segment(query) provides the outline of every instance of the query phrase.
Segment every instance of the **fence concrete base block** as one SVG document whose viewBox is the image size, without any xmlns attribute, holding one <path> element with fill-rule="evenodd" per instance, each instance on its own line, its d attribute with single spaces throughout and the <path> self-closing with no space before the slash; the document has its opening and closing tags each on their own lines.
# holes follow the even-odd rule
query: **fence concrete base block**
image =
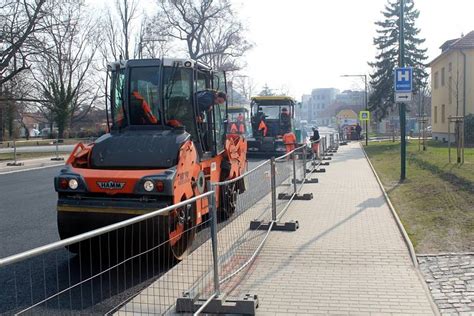
<svg viewBox="0 0 474 316">
<path fill-rule="evenodd" d="M 272 227 L 272 231 L 296 231 L 299 227 L 299 222 L 297 221 L 289 221 L 284 223 L 276 222 L 274 223 Z M 255 220 L 250 222 L 250 230 L 268 230 L 272 222 L 265 222 L 257 220 Z"/>
<path fill-rule="evenodd" d="M 323 160 L 333 160 L 331 159 L 333 158 L 329 157 L 326 156 L 321 159 Z"/>
<path fill-rule="evenodd" d="M 208 305 L 202 310 L 202 314 L 228 314 L 251 315 L 255 315 L 258 304 L 258 296 L 256 295 L 247 294 L 240 298 L 228 298 L 224 300 L 220 297 L 217 297 L 210 301 Z M 182 297 L 177 299 L 176 306 L 176 313 L 186 313 L 195 312 L 208 300 L 204 298 L 198 299 L 194 298 L 188 293 L 184 293 Z"/>
<path fill-rule="evenodd" d="M 20 162 L 11 162 L 6 164 L 8 166 L 21 166 L 24 164 Z"/>
<path fill-rule="evenodd" d="M 319 164 L 322 166 L 328 166 L 331 164 L 328 162 L 323 162 Z"/>
<path fill-rule="evenodd" d="M 304 183 L 305 184 L 318 183 L 318 179 L 316 178 L 313 178 L 309 179 L 305 179 L 303 183 L 303 180 L 301 180 L 297 179 L 296 182 L 296 184 L 300 184 Z M 292 181 L 293 184 L 295 181 L 293 180 Z M 308 170 L 307 172 L 309 172 Z"/>
<path fill-rule="evenodd" d="M 333 151 L 328 151 L 328 154 L 324 155 L 327 157 L 331 157 L 334 156 L 332 152 Z"/>
<path fill-rule="evenodd" d="M 318 168 L 320 169 L 316 169 L 311 172 L 313 173 L 325 173 L 326 171 L 326 169 L 324 168 Z"/>
<path fill-rule="evenodd" d="M 65 159 L 62 157 L 55 157 L 50 159 L 53 161 L 62 161 Z"/>
<path fill-rule="evenodd" d="M 344 145 L 342 146 L 349 144 L 346 142 L 342 142 L 338 145 Z"/>
<path fill-rule="evenodd" d="M 293 196 L 293 200 L 309 200 L 313 199 L 313 195 L 312 193 L 298 194 L 294 194 L 280 193 L 278 196 L 278 200 L 290 200 Z"/>
</svg>

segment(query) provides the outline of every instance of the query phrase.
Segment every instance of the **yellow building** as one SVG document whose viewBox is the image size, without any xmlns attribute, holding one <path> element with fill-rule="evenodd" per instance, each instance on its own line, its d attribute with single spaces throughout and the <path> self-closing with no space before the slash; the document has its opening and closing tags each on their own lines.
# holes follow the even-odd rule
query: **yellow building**
<svg viewBox="0 0 474 316">
<path fill-rule="evenodd" d="M 448 120 L 449 116 L 463 116 L 474 113 L 474 30 L 468 34 L 460 38 L 446 41 L 441 47 L 442 53 L 430 63 L 431 71 L 432 105 L 432 116 L 431 118 L 433 139 L 447 141 L 448 139 Z M 451 134 L 453 129 L 453 124 L 451 128 Z"/>
</svg>

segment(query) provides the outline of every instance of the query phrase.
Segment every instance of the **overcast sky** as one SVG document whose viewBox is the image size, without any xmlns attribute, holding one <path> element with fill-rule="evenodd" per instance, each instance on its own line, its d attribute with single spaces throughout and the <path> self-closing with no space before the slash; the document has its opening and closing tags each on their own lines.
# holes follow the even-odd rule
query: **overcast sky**
<svg viewBox="0 0 474 316">
<path fill-rule="evenodd" d="M 361 79 L 339 78 L 343 74 L 365 74 L 371 72 L 366 62 L 373 60 L 376 52 L 372 42 L 375 34 L 375 21 L 383 19 L 381 13 L 387 0 L 232 0 L 243 21 L 247 24 L 249 38 L 256 45 L 247 55 L 247 68 L 242 72 L 253 78 L 259 87 L 266 83 L 272 88 L 284 88 L 289 90 L 291 95 L 300 100 L 302 93 L 309 93 L 313 88 L 334 87 L 342 90 L 364 88 Z M 440 53 L 439 47 L 445 40 L 455 38 L 474 30 L 474 0 L 415 0 L 415 5 L 420 11 L 420 17 L 417 24 L 421 31 L 421 36 L 425 38 L 430 61 Z M 141 0 L 145 3 L 153 3 L 153 0 Z M 113 0 L 101 0 L 112 4 Z"/>
<path fill-rule="evenodd" d="M 376 52 L 372 42 L 375 34 L 374 21 L 383 19 L 381 13 L 387 1 L 383 0 L 252 0 L 238 0 L 242 17 L 248 22 L 250 37 L 257 46 L 247 56 L 248 63 L 247 72 L 261 84 L 267 82 L 270 87 L 284 86 L 289 88 L 292 95 L 299 99 L 301 94 L 310 92 L 312 88 L 323 87 L 335 87 L 341 89 L 363 87 L 361 79 L 340 78 L 340 74 L 362 74 L 371 72 L 366 61 L 373 60 Z M 421 36 L 425 38 L 430 61 L 440 53 L 439 47 L 446 39 L 455 38 L 474 30 L 474 0 L 418 0 L 414 3 L 420 11 L 418 26 L 421 30 Z"/>
</svg>

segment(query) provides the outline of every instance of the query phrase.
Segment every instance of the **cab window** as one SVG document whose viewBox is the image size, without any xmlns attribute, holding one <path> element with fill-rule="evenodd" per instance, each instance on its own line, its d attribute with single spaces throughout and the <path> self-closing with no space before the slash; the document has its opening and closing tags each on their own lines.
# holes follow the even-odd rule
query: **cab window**
<svg viewBox="0 0 474 316">
<path fill-rule="evenodd" d="M 125 77 L 123 68 L 117 72 L 112 70 L 112 74 L 111 97 L 111 111 L 112 119 L 113 125 L 112 123 L 112 128 L 121 128 L 125 127 L 128 123 L 125 115 L 124 106 L 124 102 L 123 97 Z"/>
<path fill-rule="evenodd" d="M 158 82 L 158 75 L 159 67 L 153 67 L 149 68 L 130 68 L 130 97 L 129 101 L 130 121 L 131 125 L 155 125 L 160 123 L 160 108 Z"/>
<path fill-rule="evenodd" d="M 164 101 L 166 117 L 166 124 L 172 126 L 184 126 L 187 132 L 191 134 L 195 141 L 197 138 L 196 123 L 195 123 L 192 99 L 192 69 L 173 67 L 165 67 L 164 70 L 163 81 Z"/>
</svg>

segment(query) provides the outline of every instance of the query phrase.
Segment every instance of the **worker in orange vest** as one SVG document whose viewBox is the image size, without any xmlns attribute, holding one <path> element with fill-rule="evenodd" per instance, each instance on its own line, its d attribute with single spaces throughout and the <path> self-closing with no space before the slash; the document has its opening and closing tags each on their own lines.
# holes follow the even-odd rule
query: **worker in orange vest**
<svg viewBox="0 0 474 316">
<path fill-rule="evenodd" d="M 241 122 L 239 126 L 239 133 L 243 135 L 244 133 L 245 135 L 245 126 L 244 122 Z"/>
<path fill-rule="evenodd" d="M 296 137 L 294 133 L 292 132 L 288 132 L 283 135 L 283 141 L 285 145 L 286 149 L 287 154 L 295 149 L 296 141 Z"/>
<path fill-rule="evenodd" d="M 265 120 L 261 120 L 258 127 L 258 131 L 262 131 L 263 133 L 263 137 L 266 137 L 268 129 L 264 121 Z"/>
<path fill-rule="evenodd" d="M 230 129 L 230 133 L 235 134 L 238 132 L 237 126 L 235 122 L 232 122 Z"/>
<path fill-rule="evenodd" d="M 158 119 L 156 117 L 152 112 L 151 108 L 147 102 L 141 94 L 137 91 L 133 91 L 132 94 L 138 101 L 141 101 L 141 106 L 144 116 L 143 118 L 142 116 L 143 123 L 149 123 L 156 124 L 158 123 Z"/>
<path fill-rule="evenodd" d="M 237 122 L 238 128 L 240 134 L 245 134 L 245 130 L 244 117 L 241 112 L 240 112 L 237 118 Z"/>
</svg>

